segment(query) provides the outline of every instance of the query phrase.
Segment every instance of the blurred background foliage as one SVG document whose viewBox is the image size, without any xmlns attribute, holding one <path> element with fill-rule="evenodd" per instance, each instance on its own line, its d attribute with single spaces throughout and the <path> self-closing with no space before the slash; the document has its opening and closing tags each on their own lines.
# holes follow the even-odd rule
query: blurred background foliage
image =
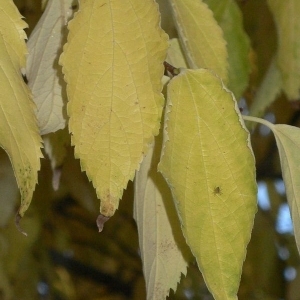
<svg viewBox="0 0 300 300">
<path fill-rule="evenodd" d="M 74 159 L 72 148 L 68 145 L 66 158 L 63 165 L 55 171 L 62 175 L 59 189 L 55 192 L 52 187 L 52 172 L 49 159 L 43 159 L 39 179 L 32 203 L 20 225 L 28 234 L 27 238 L 16 230 L 14 219 L 20 200 L 16 183 L 9 160 L 4 151 L 0 150 L 0 299 L 63 299 L 94 299 L 121 300 L 126 299 L 141 300 L 145 299 L 145 286 L 139 252 L 136 226 L 132 217 L 133 195 L 132 183 L 128 186 L 116 215 L 106 224 L 103 232 L 99 235 L 95 222 L 98 212 L 99 203 L 92 186 L 80 170 L 79 161 Z M 258 200 L 259 208 L 255 221 L 252 237 L 244 267 L 238 298 L 242 300 L 254 299 L 273 300 L 273 299 L 300 300 L 300 278 L 299 255 L 296 248 L 280 170 L 280 166 L 274 138 L 264 126 L 258 126 L 252 133 L 252 142 L 257 162 L 257 177 L 259 188 Z M 243 13 L 245 29 L 251 40 L 252 51 L 249 58 L 252 64 L 251 80 L 247 89 L 239 103 L 241 108 L 246 112 L 275 52 L 276 46 L 276 30 L 265 0 L 247 0 L 238 2 Z M 168 299 L 212 299 L 195 263 L 190 265 L 187 276 L 182 279 L 176 294 L 172 290 Z M 299 107 L 287 102 L 282 94 L 266 112 L 265 117 L 273 122 L 299 126 Z M 28 36 L 42 13 L 41 0 L 14 0 L 29 26 L 27 30 Z M 167 1 L 159 0 L 162 17 L 162 25 L 171 38 L 177 36 Z"/>
</svg>

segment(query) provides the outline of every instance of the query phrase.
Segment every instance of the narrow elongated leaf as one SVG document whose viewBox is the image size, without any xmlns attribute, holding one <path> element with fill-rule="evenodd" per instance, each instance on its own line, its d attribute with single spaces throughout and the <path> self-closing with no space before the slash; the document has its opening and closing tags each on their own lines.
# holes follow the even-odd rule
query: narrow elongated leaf
<svg viewBox="0 0 300 300">
<path fill-rule="evenodd" d="M 159 13 L 156 3 L 152 0 L 82 0 L 76 17 L 69 24 L 69 31 L 68 42 L 61 57 L 61 62 L 67 83 L 68 103 L 69 124 L 76 157 L 80 158 L 82 168 L 87 174 L 96 189 L 98 196 L 101 200 L 100 213 L 108 217 L 113 215 L 124 189 L 132 178 L 154 136 L 158 132 L 163 103 L 162 88 L 163 62 L 166 55 L 168 44 L 166 35 L 159 27 Z"/>
<path fill-rule="evenodd" d="M 170 289 L 176 291 L 177 285 L 181 277 L 181 273 L 186 274 L 187 264 L 191 257 L 190 252 L 183 237 L 179 221 L 172 198 L 170 190 L 162 175 L 157 170 L 157 165 L 160 158 L 161 144 L 162 136 L 159 136 L 147 155 L 144 159 L 140 169 L 135 176 L 135 183 L 134 217 L 138 225 L 139 241 L 143 265 L 144 276 L 146 281 L 147 299 L 156 300 L 165 299 L 168 294 Z"/>
<path fill-rule="evenodd" d="M 225 89 L 221 81 L 210 72 L 204 69 L 198 70 L 186 70 L 172 80 L 168 87 L 168 101 L 166 115 L 166 140 L 159 168 L 171 188 L 182 224 L 182 230 L 203 274 L 208 287 L 216 299 L 235 299 L 239 284 L 242 266 L 246 252 L 246 247 L 249 241 L 256 207 L 256 188 L 254 159 L 249 141 L 249 133 L 245 128 L 232 93 Z"/>
<path fill-rule="evenodd" d="M 35 186 L 37 182 L 37 173 L 40 168 L 40 159 L 42 156 L 40 149 L 41 145 L 41 139 L 38 133 L 38 128 L 34 111 L 34 107 L 29 90 L 23 80 L 21 72 L 21 68 L 25 68 L 25 62 L 27 51 L 25 41 L 26 36 L 24 30 L 26 25 L 14 4 L 11 0 L 1 1 L 0 8 L 0 77 L 0 88 L 1 92 L 0 101 L 0 145 L 8 154 L 13 166 L 14 171 L 21 194 L 21 206 L 19 212 L 21 217 L 29 206 Z"/>
<path fill-rule="evenodd" d="M 281 90 L 282 86 L 282 82 L 281 73 L 276 63 L 276 59 L 273 59 L 269 68 L 265 76 L 261 85 L 256 93 L 255 97 L 251 106 L 249 114 L 252 116 L 261 117 L 267 108 L 269 106 L 275 101 Z"/>
<path fill-rule="evenodd" d="M 227 69 L 228 68 L 226 43 L 223 37 L 222 31 L 215 19 L 211 11 L 205 3 L 201 0 L 169 0 L 172 6 L 173 13 L 182 45 L 186 55 L 190 68 L 207 68 L 212 70 L 226 82 L 228 78 Z"/>
<path fill-rule="evenodd" d="M 300 180 L 299 176 L 300 168 L 300 160 L 299 156 L 300 150 L 300 128 L 292 126 L 283 124 L 277 124 L 275 125 L 265 120 L 249 116 L 244 118 L 248 120 L 261 123 L 267 126 L 271 129 L 275 136 L 277 145 L 279 152 L 282 171 L 283 178 L 285 183 L 286 193 L 289 205 L 293 222 L 295 237 L 298 250 L 300 254 Z"/>
<path fill-rule="evenodd" d="M 249 58 L 250 50 L 250 41 L 244 29 L 242 14 L 235 0 L 218 1 L 220 0 L 204 0 L 204 2 L 208 4 L 209 8 L 213 11 L 215 17 L 223 31 L 225 39 L 227 43 L 228 57 L 229 66 L 228 73 L 228 86 L 238 100 L 248 84 L 250 71 L 250 62 Z"/>
<path fill-rule="evenodd" d="M 58 59 L 67 33 L 66 26 L 68 19 L 72 14 L 72 6 L 73 0 L 49 0 L 46 8 L 41 18 L 31 34 L 28 43 L 29 54 L 27 63 L 26 74 L 28 80 L 28 84 L 33 94 L 33 98 L 37 107 L 37 116 L 41 134 L 45 134 L 56 131 L 65 127 L 66 121 L 66 114 L 65 107 L 66 99 L 65 84 L 62 78 L 61 68 L 58 64 Z"/>
<path fill-rule="evenodd" d="M 300 42 L 299 38 L 300 34 L 300 1 L 296 0 L 288 0 L 284 1 L 278 0 L 268 0 L 269 6 L 272 12 L 277 26 L 278 38 L 278 43 L 277 63 L 282 73 L 283 89 L 290 100 L 298 100 L 300 96 L 299 92 L 300 88 Z"/>
</svg>

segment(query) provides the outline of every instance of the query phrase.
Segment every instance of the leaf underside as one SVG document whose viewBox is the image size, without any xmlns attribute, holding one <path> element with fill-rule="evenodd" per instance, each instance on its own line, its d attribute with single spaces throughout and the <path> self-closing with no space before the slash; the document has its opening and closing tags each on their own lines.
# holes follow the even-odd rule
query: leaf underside
<svg viewBox="0 0 300 300">
<path fill-rule="evenodd" d="M 275 136 L 277 145 L 279 150 L 282 173 L 285 185 L 287 197 L 292 217 L 295 236 L 298 251 L 300 254 L 300 195 L 300 180 L 298 175 L 300 171 L 299 150 L 300 152 L 300 129 L 296 127 L 288 125 L 280 124 L 274 125 L 272 124 L 271 128 Z"/>
<path fill-rule="evenodd" d="M 165 299 L 168 294 L 170 289 L 176 290 L 181 274 L 186 274 L 188 262 L 191 261 L 192 256 L 182 234 L 179 221 L 172 198 L 171 192 L 162 175 L 157 170 L 157 165 L 159 161 L 162 143 L 162 135 L 159 135 L 144 159 L 140 169 L 136 174 L 135 183 L 134 217 L 137 223 L 139 236 L 139 241 L 143 265 L 143 270 L 146 283 L 147 299 L 152 300 L 158 300 Z"/>
</svg>

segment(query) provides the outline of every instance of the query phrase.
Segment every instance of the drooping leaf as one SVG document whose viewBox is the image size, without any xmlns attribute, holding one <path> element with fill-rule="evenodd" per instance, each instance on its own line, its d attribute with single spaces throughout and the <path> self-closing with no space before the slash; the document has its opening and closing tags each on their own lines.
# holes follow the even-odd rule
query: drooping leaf
<svg viewBox="0 0 300 300">
<path fill-rule="evenodd" d="M 117 206 L 124 189 L 132 178 L 153 138 L 158 132 L 163 102 L 161 78 L 163 74 L 163 63 L 168 47 L 166 34 L 159 28 L 159 14 L 157 6 L 153 0 L 119 0 L 115 1 L 101 0 L 80 1 L 80 8 L 74 19 L 69 24 L 69 33 L 68 40 L 61 58 L 61 62 L 67 83 L 69 124 L 76 157 L 80 158 L 82 168 L 87 174 L 96 189 L 98 196 L 101 200 L 100 213 L 105 216 L 112 216 Z"/>
<path fill-rule="evenodd" d="M 134 217 L 137 223 L 139 236 L 139 241 L 143 265 L 144 276 L 146 281 L 147 299 L 155 300 L 165 299 L 168 294 L 170 289 L 176 291 L 177 285 L 181 277 L 181 273 L 186 274 L 187 265 L 191 257 L 190 252 L 183 237 L 179 221 L 172 198 L 170 190 L 162 175 L 157 171 L 157 167 L 160 157 L 162 134 L 156 138 L 156 142 L 149 151 L 136 175 L 135 182 Z"/>
<path fill-rule="evenodd" d="M 0 88 L 1 92 L 0 101 L 0 145 L 7 153 L 12 163 L 17 182 L 21 195 L 21 206 L 19 212 L 21 217 L 29 206 L 35 186 L 37 182 L 37 173 L 40 168 L 40 159 L 42 156 L 40 148 L 41 144 L 36 118 L 34 112 L 34 105 L 32 101 L 30 91 L 22 79 L 21 69 L 25 68 L 25 62 L 27 51 L 25 41 L 26 35 L 23 29 L 27 26 L 26 25 L 14 4 L 12 0 L 1 1 L 0 8 L 0 63 L 1 67 L 0 72 Z"/>
<path fill-rule="evenodd" d="M 275 125 L 265 120 L 249 116 L 244 118 L 248 120 L 261 123 L 267 126 L 271 129 L 275 136 L 277 146 L 279 151 L 282 173 L 289 205 L 293 222 L 295 237 L 299 254 L 300 252 L 300 180 L 299 176 L 300 168 L 300 160 L 299 156 L 300 150 L 300 128 L 292 126 L 283 124 L 277 124 Z"/>
<path fill-rule="evenodd" d="M 299 100 L 300 96 L 299 92 L 300 88 L 300 42 L 299 38 L 300 34 L 300 1 L 294 0 L 288 0 L 284 1 L 278 0 L 268 0 L 269 6 L 273 14 L 275 22 L 277 26 L 278 38 L 278 44 L 277 63 L 282 75 L 283 89 L 287 96 L 291 100 Z"/>
<path fill-rule="evenodd" d="M 192 68 L 207 68 L 212 70 L 226 82 L 228 78 L 228 68 L 226 43 L 221 29 L 214 18 L 212 12 L 202 0 L 169 0 L 171 4 L 173 13 L 177 27 L 179 36 L 189 65 Z"/>
<path fill-rule="evenodd" d="M 249 114 L 252 116 L 261 117 L 265 111 L 267 107 L 271 105 L 271 103 L 275 101 L 282 88 L 282 82 L 281 73 L 278 68 L 274 58 L 255 96 L 252 104 L 250 108 Z"/>
<path fill-rule="evenodd" d="M 237 99 L 239 99 L 244 91 L 248 84 L 250 71 L 250 62 L 249 58 L 250 52 L 250 40 L 244 29 L 242 14 L 235 0 L 220 1 L 218 0 L 204 0 L 204 2 L 208 4 L 209 8 L 213 11 L 215 17 L 223 31 L 225 39 L 227 43 L 228 57 L 229 66 L 228 73 L 228 87 L 234 94 Z"/>
<path fill-rule="evenodd" d="M 246 252 L 246 247 L 249 241 L 256 207 L 256 188 L 254 159 L 249 141 L 249 133 L 245 128 L 232 93 L 225 89 L 221 81 L 208 70 L 185 70 L 170 82 L 168 88 L 168 101 L 166 111 L 166 133 L 165 144 L 159 168 L 171 188 L 180 218 L 184 235 L 196 259 L 208 287 L 216 299 L 235 299 L 239 284 L 242 266 Z"/>
<path fill-rule="evenodd" d="M 59 53 L 61 53 L 63 44 L 66 38 L 66 25 L 68 20 L 72 14 L 72 4 L 75 0 L 49 0 L 46 8 L 38 23 L 30 36 L 28 43 L 29 54 L 27 62 L 26 75 L 28 80 L 28 84 L 33 94 L 33 98 L 37 107 L 37 116 L 41 134 L 45 134 L 56 131 L 65 127 L 66 121 L 66 110 L 65 112 L 66 97 L 65 84 L 62 77 L 61 68 L 58 64 Z"/>
</svg>

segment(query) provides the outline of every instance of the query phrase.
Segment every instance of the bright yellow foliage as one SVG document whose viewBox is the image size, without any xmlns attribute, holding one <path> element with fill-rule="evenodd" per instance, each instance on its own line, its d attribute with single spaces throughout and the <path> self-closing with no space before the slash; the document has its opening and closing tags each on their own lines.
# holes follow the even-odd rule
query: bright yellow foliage
<svg viewBox="0 0 300 300">
<path fill-rule="evenodd" d="M 158 132 L 163 104 L 162 87 L 161 80 L 163 73 L 163 63 L 168 48 L 167 35 L 159 28 L 159 15 L 158 8 L 153 0 L 81 0 L 78 12 L 69 24 L 69 37 L 60 60 L 67 84 L 69 125 L 76 157 L 80 158 L 82 168 L 87 174 L 96 189 L 98 196 L 101 200 L 100 213 L 106 216 L 112 216 L 118 206 L 119 200 L 129 180 L 133 179 L 135 172 L 154 137 Z"/>
<path fill-rule="evenodd" d="M 34 107 L 29 90 L 22 77 L 21 70 L 25 68 L 25 64 L 27 51 L 25 41 L 26 35 L 23 29 L 26 27 L 26 23 L 22 20 L 18 10 L 15 6 L 12 0 L 0 1 L 0 4 L 0 74 L 0 89 L 1 93 L 0 100 L 0 145 L 7 153 L 11 160 L 21 195 L 21 206 L 19 212 L 21 217 L 29 206 L 35 186 L 37 182 L 37 173 L 40 168 L 40 159 L 42 156 L 40 149 L 41 145 L 41 140 L 34 111 Z"/>
</svg>

